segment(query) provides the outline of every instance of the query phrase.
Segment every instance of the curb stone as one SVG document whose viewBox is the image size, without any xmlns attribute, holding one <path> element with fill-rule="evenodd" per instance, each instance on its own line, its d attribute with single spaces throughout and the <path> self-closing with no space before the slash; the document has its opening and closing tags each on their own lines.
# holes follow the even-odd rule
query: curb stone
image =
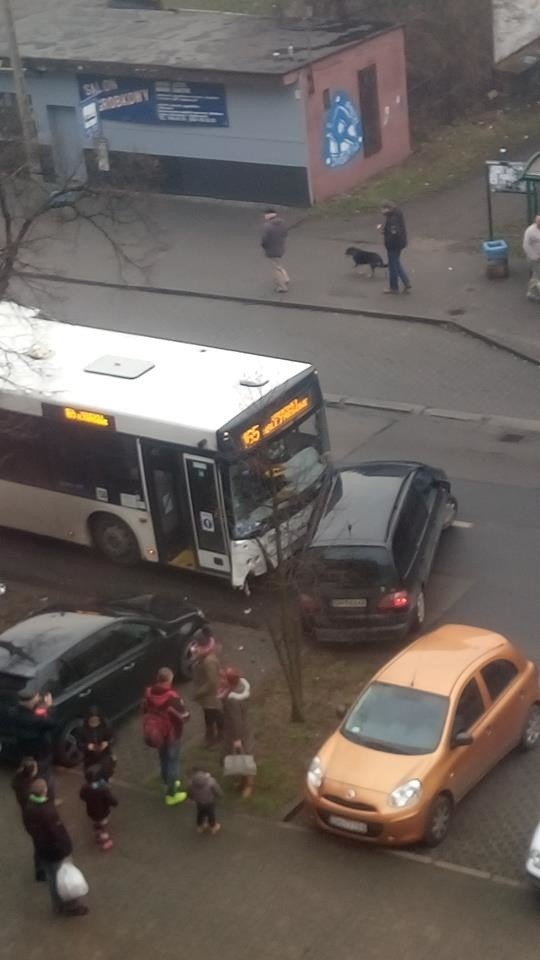
<svg viewBox="0 0 540 960">
<path fill-rule="evenodd" d="M 508 417 L 493 415 L 485 415 L 472 412 L 441 409 L 437 408 L 427 408 L 421 405 L 387 401 L 348 398 L 331 394 L 322 396 L 326 406 L 344 409 L 351 407 L 362 408 L 369 410 L 393 411 L 399 413 L 428 416 L 437 419 L 443 419 L 481 424 L 501 430 L 515 430 L 522 433 L 540 433 L 540 420 Z"/>
</svg>

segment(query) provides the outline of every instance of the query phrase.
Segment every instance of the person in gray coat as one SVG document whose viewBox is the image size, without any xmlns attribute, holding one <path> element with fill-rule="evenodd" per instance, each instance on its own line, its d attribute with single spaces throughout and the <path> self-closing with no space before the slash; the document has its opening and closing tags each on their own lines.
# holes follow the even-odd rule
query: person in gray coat
<svg viewBox="0 0 540 960">
<path fill-rule="evenodd" d="M 215 805 L 217 800 L 223 797 L 223 793 L 220 786 L 211 774 L 198 768 L 194 768 L 188 787 L 188 795 L 196 804 L 197 815 L 196 819 L 197 831 L 201 833 L 208 829 L 213 835 L 219 831 L 221 825 L 216 821 Z"/>
<path fill-rule="evenodd" d="M 264 213 L 264 224 L 262 233 L 261 244 L 266 257 L 271 261 L 273 277 L 276 292 L 284 293 L 288 291 L 290 282 L 290 277 L 283 263 L 283 257 L 285 252 L 288 229 L 282 218 L 278 216 L 274 208 L 267 208 Z"/>
</svg>

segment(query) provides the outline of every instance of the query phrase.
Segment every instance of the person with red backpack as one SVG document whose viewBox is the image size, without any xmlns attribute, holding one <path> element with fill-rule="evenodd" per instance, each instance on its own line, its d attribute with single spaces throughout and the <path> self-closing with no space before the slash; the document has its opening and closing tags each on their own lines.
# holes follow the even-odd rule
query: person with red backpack
<svg viewBox="0 0 540 960">
<path fill-rule="evenodd" d="M 174 674 L 171 669 L 164 667 L 159 670 L 155 684 L 147 689 L 143 703 L 143 735 L 146 744 L 158 751 L 159 756 L 161 777 L 166 790 L 165 802 L 167 806 L 174 806 L 187 800 L 187 793 L 181 789 L 180 772 L 180 743 L 185 721 L 189 719 L 189 714 L 183 701 L 173 687 Z"/>
</svg>

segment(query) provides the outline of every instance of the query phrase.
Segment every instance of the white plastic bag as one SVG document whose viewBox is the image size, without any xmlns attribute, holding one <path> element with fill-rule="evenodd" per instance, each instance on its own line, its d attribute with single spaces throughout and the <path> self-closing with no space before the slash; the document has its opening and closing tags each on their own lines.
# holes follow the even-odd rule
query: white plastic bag
<svg viewBox="0 0 540 960">
<path fill-rule="evenodd" d="M 56 875 L 56 884 L 58 895 L 63 902 L 69 902 L 83 897 L 87 895 L 89 891 L 88 884 L 83 874 L 74 864 L 71 860 L 68 859 L 63 861 Z"/>
</svg>

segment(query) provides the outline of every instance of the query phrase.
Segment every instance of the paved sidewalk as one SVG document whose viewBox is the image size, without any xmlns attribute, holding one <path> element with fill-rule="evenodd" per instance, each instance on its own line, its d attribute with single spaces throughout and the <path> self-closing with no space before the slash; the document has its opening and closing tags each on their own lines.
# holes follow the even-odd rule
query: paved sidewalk
<svg viewBox="0 0 540 960">
<path fill-rule="evenodd" d="M 61 812 L 76 837 L 76 860 L 90 880 L 89 917 L 77 921 L 51 917 L 46 888 L 32 881 L 30 847 L 11 797 L 4 796 L 0 830 L 4 879 L 0 886 L 0 908 L 2 912 L 2 955 L 5 960 L 107 960 L 192 957 L 198 960 L 309 960 L 325 960 L 332 956 L 352 960 L 361 956 L 383 960 L 399 955 L 402 960 L 451 960 L 476 955 L 480 943 L 489 960 L 507 960 L 510 955 L 532 960 L 537 956 L 538 904 L 530 891 L 450 872 L 335 841 L 322 835 L 239 816 L 226 819 L 219 837 L 197 836 L 193 828 L 193 810 L 186 806 L 168 810 L 147 793 L 117 789 L 121 805 L 114 814 L 115 849 L 107 856 L 97 851 L 76 795 L 79 780 L 66 776 L 60 790 L 66 799 Z"/>
<path fill-rule="evenodd" d="M 480 178 L 405 207 L 411 241 L 404 259 L 414 287 L 409 296 L 384 297 L 385 276 L 379 273 L 373 281 L 353 270 L 343 251 L 353 242 L 383 252 L 377 227 L 378 213 L 347 218 L 322 218 L 291 209 L 283 212 L 291 226 L 287 259 L 293 281 L 290 293 L 280 301 L 334 310 L 365 311 L 380 315 L 425 319 L 442 323 L 455 323 L 540 362 L 540 305 L 526 300 L 527 266 L 518 249 L 511 254 L 511 275 L 507 280 L 488 281 L 480 243 L 486 237 L 484 184 Z M 66 223 L 54 243 L 47 241 L 32 250 L 32 263 L 51 274 L 109 283 L 125 282 L 201 294 L 277 302 L 278 298 L 272 289 L 269 265 L 259 251 L 260 209 L 257 205 L 236 205 L 213 201 L 141 196 L 127 202 L 134 222 L 115 228 L 115 236 L 134 262 L 120 269 L 113 247 L 87 225 Z M 499 233 L 506 236 L 510 225 L 520 234 L 524 220 L 524 200 L 520 197 L 497 196 L 494 202 Z"/>
</svg>

